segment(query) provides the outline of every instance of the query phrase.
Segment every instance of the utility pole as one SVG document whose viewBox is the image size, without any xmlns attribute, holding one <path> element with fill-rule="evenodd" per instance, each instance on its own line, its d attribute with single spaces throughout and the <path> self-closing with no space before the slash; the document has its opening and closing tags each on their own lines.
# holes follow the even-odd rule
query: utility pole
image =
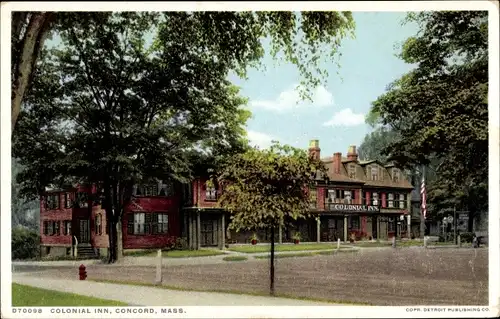
<svg viewBox="0 0 500 319">
<path fill-rule="evenodd" d="M 458 244 L 457 240 L 456 231 L 457 226 L 456 211 L 456 205 L 454 205 L 454 212 L 453 219 L 454 235 L 454 242 L 456 246 Z"/>
<path fill-rule="evenodd" d="M 422 197 L 421 193 L 422 181 L 423 179 L 425 182 L 425 167 L 426 166 L 422 165 L 421 177 L 419 186 L 420 206 L 420 236 L 423 240 L 425 236 L 425 219 L 422 210 Z"/>
</svg>

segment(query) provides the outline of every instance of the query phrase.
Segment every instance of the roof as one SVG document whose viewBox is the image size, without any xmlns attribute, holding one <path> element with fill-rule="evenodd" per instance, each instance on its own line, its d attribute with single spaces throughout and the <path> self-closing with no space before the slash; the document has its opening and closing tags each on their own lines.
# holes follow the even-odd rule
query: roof
<svg viewBox="0 0 500 319">
<path fill-rule="evenodd" d="M 365 186 L 382 187 L 396 188 L 411 189 L 413 190 L 414 188 L 407 180 L 403 180 L 401 181 L 395 182 L 391 179 L 384 179 L 386 180 L 378 181 L 368 180 L 365 182 Z"/>
</svg>

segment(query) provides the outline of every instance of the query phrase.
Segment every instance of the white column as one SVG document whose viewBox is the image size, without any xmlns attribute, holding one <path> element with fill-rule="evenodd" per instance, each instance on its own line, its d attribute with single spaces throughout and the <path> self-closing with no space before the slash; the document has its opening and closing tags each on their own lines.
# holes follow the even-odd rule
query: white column
<svg viewBox="0 0 500 319">
<path fill-rule="evenodd" d="M 407 216 L 407 235 L 408 239 L 411 239 L 411 214 L 410 212 Z"/>
<path fill-rule="evenodd" d="M 321 222 L 320 220 L 320 216 L 318 216 L 317 219 L 317 243 L 320 243 L 321 238 L 320 229 Z"/>
</svg>

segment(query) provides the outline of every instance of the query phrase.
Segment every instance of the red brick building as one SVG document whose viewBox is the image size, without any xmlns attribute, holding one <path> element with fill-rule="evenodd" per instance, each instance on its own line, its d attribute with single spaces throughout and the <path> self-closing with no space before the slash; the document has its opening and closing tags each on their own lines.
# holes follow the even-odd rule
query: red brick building
<svg viewBox="0 0 500 319">
<path fill-rule="evenodd" d="M 357 239 L 386 239 L 394 236 L 403 237 L 409 236 L 407 216 L 411 206 L 410 194 L 413 188 L 401 170 L 392 165 L 371 161 L 359 161 L 355 146 L 351 146 L 344 158 L 340 152 L 323 159 L 328 169 L 329 182 L 318 179 L 310 189 L 312 199 L 310 207 L 314 218 L 297 222 L 293 227 L 282 227 L 276 238 L 279 242 L 290 241 L 294 232 L 301 232 L 302 241 L 346 241 L 353 237 Z M 197 176 L 190 184 L 160 183 L 152 185 L 138 185 L 134 187 L 132 200 L 126 205 L 122 223 L 123 249 L 162 248 L 173 237 L 184 237 L 192 249 L 203 247 L 224 247 L 226 243 L 248 243 L 252 234 L 247 232 L 237 233 L 227 231 L 228 214 L 216 206 L 220 190 L 207 187 L 207 176 Z M 96 187 L 75 187 L 65 189 L 49 190 L 40 202 L 40 221 L 42 254 L 60 255 L 72 253 L 72 245 L 77 245 L 79 253 L 105 254 L 109 244 L 105 213 L 99 202 L 92 199 L 96 197 Z M 321 154 L 318 140 L 312 140 L 309 149 L 310 154 L 319 158 Z M 267 231 L 258 231 L 260 241 L 269 241 Z"/>
</svg>

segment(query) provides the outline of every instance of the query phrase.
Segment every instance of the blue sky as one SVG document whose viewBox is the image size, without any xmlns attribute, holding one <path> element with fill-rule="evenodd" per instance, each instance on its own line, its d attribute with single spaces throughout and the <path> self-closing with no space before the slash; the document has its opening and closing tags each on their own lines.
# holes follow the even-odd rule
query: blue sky
<svg viewBox="0 0 500 319">
<path fill-rule="evenodd" d="M 340 64 L 340 70 L 332 63 L 326 65 L 329 75 L 327 86 L 318 88 L 315 92 L 313 102 L 303 102 L 296 104 L 297 94 L 293 86 L 301 81 L 296 66 L 283 63 L 277 65 L 269 56 L 265 57 L 266 70 L 250 70 L 247 81 L 231 76 L 232 81 L 241 88 L 241 94 L 250 100 L 248 106 L 254 115 L 247 125 L 248 136 L 252 144 L 262 147 L 267 147 L 272 139 L 301 148 L 307 148 L 310 139 L 319 139 L 322 157 L 330 156 L 335 152 L 346 153 L 349 145 L 360 145 L 365 135 L 371 131 L 370 127 L 364 123 L 364 117 L 370 108 L 372 101 L 385 92 L 386 85 L 413 68 L 394 55 L 400 52 L 393 46 L 418 33 L 417 25 L 400 25 L 406 14 L 402 12 L 353 12 L 356 24 L 355 39 L 347 38 L 342 42 Z"/>
</svg>

